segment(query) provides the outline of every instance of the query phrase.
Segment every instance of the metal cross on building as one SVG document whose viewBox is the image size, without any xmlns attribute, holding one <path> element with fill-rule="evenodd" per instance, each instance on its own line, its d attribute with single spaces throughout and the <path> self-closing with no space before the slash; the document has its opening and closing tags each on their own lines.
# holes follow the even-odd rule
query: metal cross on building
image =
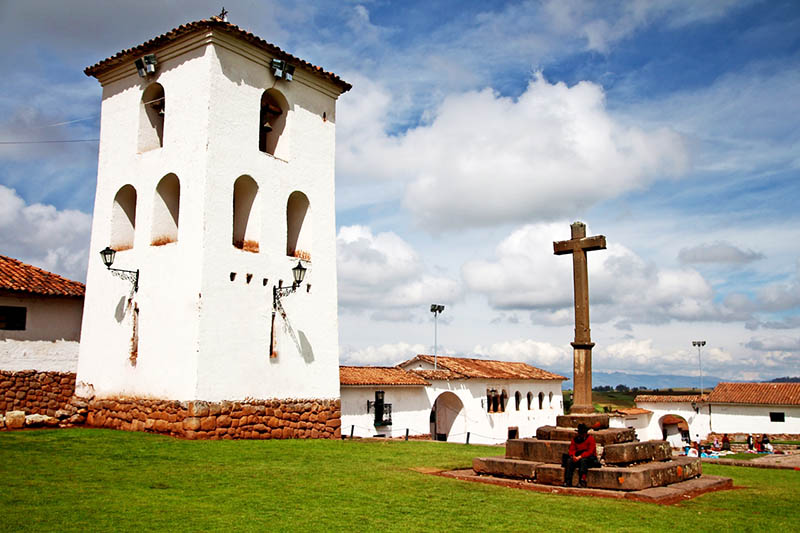
<svg viewBox="0 0 800 533">
<path fill-rule="evenodd" d="M 571 240 L 553 242 L 555 255 L 573 254 L 573 262 L 574 296 L 575 318 L 575 336 L 572 345 L 574 349 L 573 370 L 573 402 L 570 414 L 586 414 L 595 412 L 592 402 L 591 350 L 594 344 L 590 339 L 588 277 L 586 252 L 606 248 L 605 236 L 586 237 L 586 225 L 581 222 L 574 222 L 571 226 Z"/>
</svg>

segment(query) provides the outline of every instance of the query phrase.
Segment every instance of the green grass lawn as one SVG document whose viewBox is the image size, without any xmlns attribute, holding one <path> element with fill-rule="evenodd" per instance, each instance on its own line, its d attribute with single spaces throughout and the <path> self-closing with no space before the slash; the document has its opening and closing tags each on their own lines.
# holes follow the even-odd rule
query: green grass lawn
<svg viewBox="0 0 800 533">
<path fill-rule="evenodd" d="M 104 430 L 74 429 L 0 433 L 0 531 L 262 531 L 266 530 L 445 531 L 692 531 L 799 531 L 800 515 L 796 502 L 800 489 L 800 472 L 706 465 L 703 472 L 732 477 L 740 490 L 711 493 L 677 505 L 665 506 L 597 498 L 553 495 L 454 480 L 420 473 L 412 468 L 446 469 L 470 466 L 473 456 L 502 454 L 502 448 L 427 442 L 345 441 L 184 441 L 155 435 Z"/>
</svg>

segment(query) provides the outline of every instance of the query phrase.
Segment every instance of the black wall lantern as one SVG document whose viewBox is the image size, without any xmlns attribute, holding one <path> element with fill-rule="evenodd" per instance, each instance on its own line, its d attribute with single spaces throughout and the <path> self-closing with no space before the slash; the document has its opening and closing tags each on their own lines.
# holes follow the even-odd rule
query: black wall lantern
<svg viewBox="0 0 800 533">
<path fill-rule="evenodd" d="M 101 257 L 104 264 L 113 275 L 122 279 L 129 281 L 133 284 L 134 292 L 138 292 L 139 271 L 138 269 L 134 271 L 114 268 L 110 267 L 114 262 L 116 251 L 108 246 L 100 252 Z"/>
<path fill-rule="evenodd" d="M 282 316 L 286 319 L 286 314 L 280 302 L 281 298 L 285 297 L 295 292 L 304 280 L 307 268 L 303 267 L 302 262 L 298 260 L 298 263 L 292 270 L 294 281 L 290 287 L 273 286 L 273 302 L 272 319 L 270 341 L 270 357 L 276 357 L 274 341 L 274 326 L 276 313 L 279 309 Z"/>
</svg>

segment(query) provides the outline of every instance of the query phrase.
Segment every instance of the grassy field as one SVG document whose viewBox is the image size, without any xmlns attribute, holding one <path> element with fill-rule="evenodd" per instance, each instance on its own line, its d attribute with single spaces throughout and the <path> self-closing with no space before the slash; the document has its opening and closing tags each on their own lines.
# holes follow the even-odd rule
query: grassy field
<svg viewBox="0 0 800 533">
<path fill-rule="evenodd" d="M 74 429 L 0 433 L 0 531 L 202 531 L 327 530 L 370 531 L 567 531 L 798 531 L 800 516 L 795 500 L 800 491 L 800 472 L 706 465 L 704 472 L 732 477 L 740 490 L 712 493 L 671 507 L 596 498 L 552 495 L 458 481 L 420 473 L 417 469 L 446 469 L 470 466 L 473 456 L 502 454 L 502 448 L 427 442 L 344 441 L 183 441 L 155 435 L 104 430 Z"/>
</svg>

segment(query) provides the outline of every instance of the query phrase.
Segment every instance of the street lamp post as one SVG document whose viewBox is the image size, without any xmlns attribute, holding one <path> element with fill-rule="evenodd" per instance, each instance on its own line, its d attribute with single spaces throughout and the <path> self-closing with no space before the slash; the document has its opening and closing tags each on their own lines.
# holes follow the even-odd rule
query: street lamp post
<svg viewBox="0 0 800 533">
<path fill-rule="evenodd" d="M 703 376 L 701 356 L 701 348 L 706 345 L 706 341 L 702 340 L 697 341 L 692 341 L 692 345 L 697 348 L 698 352 L 698 358 L 700 373 L 700 380 L 701 400 L 703 393 Z"/>
<path fill-rule="evenodd" d="M 444 305 L 432 304 L 430 310 L 434 314 L 435 330 L 434 356 L 434 370 L 438 369 L 437 368 L 437 362 L 438 340 L 438 316 L 445 309 Z"/>
</svg>

